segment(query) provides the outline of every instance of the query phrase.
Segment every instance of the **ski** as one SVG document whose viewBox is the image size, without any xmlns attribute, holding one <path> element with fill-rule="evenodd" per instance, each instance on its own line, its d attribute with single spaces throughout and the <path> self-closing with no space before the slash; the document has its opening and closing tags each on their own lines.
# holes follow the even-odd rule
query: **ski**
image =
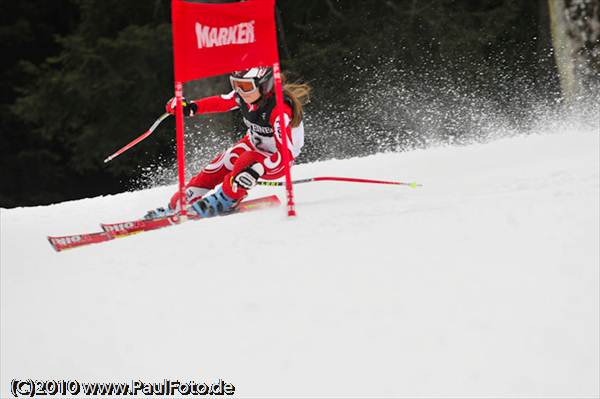
<svg viewBox="0 0 600 399">
<path fill-rule="evenodd" d="M 114 237 L 109 233 L 105 231 L 93 233 L 72 235 L 66 236 L 48 236 L 47 238 L 54 249 L 58 252 L 68 249 L 74 248 L 91 244 L 99 243 L 114 239 Z"/>
<path fill-rule="evenodd" d="M 48 236 L 48 240 L 52 246 L 57 252 L 91 244 L 99 243 L 143 232 L 150 231 L 178 224 L 180 224 L 179 215 L 167 217 L 147 220 L 141 219 L 125 222 L 106 224 L 101 224 L 103 231 L 93 233 L 64 236 Z M 221 216 L 226 216 L 279 206 L 280 202 L 279 198 L 275 195 L 244 201 L 239 204 L 235 211 Z M 199 220 L 203 218 L 198 216 L 189 217 L 185 220 Z"/>
<path fill-rule="evenodd" d="M 142 219 L 126 222 L 107 224 L 101 224 L 102 231 L 109 233 L 114 236 L 128 235 L 143 231 L 149 231 L 158 229 L 176 224 L 179 224 L 179 216 L 176 215 L 167 217 L 154 219 Z M 234 212 L 222 216 L 241 213 L 280 205 L 280 199 L 275 195 L 244 201 L 240 203 Z M 196 215 L 194 216 L 188 216 L 188 220 L 198 220 L 202 218 Z"/>
</svg>

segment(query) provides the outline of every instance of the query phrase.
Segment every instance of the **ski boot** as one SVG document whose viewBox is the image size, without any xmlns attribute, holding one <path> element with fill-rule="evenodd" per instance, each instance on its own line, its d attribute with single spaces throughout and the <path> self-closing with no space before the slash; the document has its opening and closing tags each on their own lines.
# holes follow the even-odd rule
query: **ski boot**
<svg viewBox="0 0 600 399">
<path fill-rule="evenodd" d="M 219 187 L 216 192 L 201 199 L 191 205 L 191 209 L 201 217 L 211 217 L 230 213 L 234 211 L 240 201 L 232 199 L 223 192 L 222 187 Z"/>
<path fill-rule="evenodd" d="M 172 216 L 176 214 L 175 210 L 174 210 L 169 207 L 165 208 L 164 207 L 160 207 L 153 210 L 148 211 L 144 216 L 143 218 L 146 220 L 156 219 L 161 218 Z"/>
</svg>

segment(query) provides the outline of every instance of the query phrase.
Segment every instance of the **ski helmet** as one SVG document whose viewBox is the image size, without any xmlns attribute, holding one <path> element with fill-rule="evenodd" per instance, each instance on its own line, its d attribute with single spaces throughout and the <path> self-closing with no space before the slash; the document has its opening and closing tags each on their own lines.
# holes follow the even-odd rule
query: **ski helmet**
<svg viewBox="0 0 600 399">
<path fill-rule="evenodd" d="M 230 81 L 233 89 L 238 92 L 246 93 L 250 93 L 259 88 L 260 93 L 263 95 L 272 91 L 274 85 L 273 72 L 271 67 L 255 67 L 250 69 L 241 71 L 236 71 L 230 75 Z"/>
</svg>

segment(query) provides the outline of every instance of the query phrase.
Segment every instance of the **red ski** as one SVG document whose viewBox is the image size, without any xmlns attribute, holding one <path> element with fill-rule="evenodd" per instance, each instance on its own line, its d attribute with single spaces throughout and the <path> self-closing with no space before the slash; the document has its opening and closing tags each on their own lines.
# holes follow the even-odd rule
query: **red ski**
<svg viewBox="0 0 600 399">
<path fill-rule="evenodd" d="M 95 233 L 66 236 L 61 236 L 47 237 L 50 243 L 57 252 L 90 244 L 98 243 L 142 232 L 154 230 L 173 225 L 179 224 L 179 216 L 168 217 L 148 220 L 144 219 L 118 223 L 108 224 L 100 224 L 104 231 Z M 235 211 L 223 216 L 279 206 L 281 200 L 275 195 L 274 195 L 241 202 Z M 200 216 L 188 217 L 188 220 L 201 220 Z"/>
<path fill-rule="evenodd" d="M 102 229 L 106 232 L 114 236 L 130 235 L 142 231 L 149 231 L 165 227 L 179 223 L 179 216 L 176 215 L 169 217 L 145 220 L 145 219 L 109 224 L 101 224 Z M 280 199 L 275 195 L 241 202 L 232 214 L 242 213 L 255 210 L 276 206 L 280 205 Z M 196 215 L 192 217 L 188 216 L 189 220 L 197 220 L 202 219 Z"/>
<path fill-rule="evenodd" d="M 104 232 L 96 232 L 98 233 L 81 234 L 77 235 L 63 236 L 48 236 L 48 240 L 55 250 L 59 252 L 63 250 L 69 249 L 77 247 L 106 241 L 111 240 L 114 238 L 110 233 Z"/>
</svg>

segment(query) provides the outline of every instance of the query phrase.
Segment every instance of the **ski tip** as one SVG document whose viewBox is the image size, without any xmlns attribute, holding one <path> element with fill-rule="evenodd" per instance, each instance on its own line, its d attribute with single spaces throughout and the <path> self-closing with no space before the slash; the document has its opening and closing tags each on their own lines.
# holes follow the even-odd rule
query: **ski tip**
<svg viewBox="0 0 600 399">
<path fill-rule="evenodd" d="M 417 182 L 412 182 L 408 184 L 410 185 L 409 186 L 412 188 L 422 187 L 424 185 L 420 184 L 415 183 Z"/>
<path fill-rule="evenodd" d="M 52 247 L 56 252 L 60 252 L 59 246 L 58 248 L 53 241 L 51 236 L 47 236 L 47 239 Z"/>
</svg>

